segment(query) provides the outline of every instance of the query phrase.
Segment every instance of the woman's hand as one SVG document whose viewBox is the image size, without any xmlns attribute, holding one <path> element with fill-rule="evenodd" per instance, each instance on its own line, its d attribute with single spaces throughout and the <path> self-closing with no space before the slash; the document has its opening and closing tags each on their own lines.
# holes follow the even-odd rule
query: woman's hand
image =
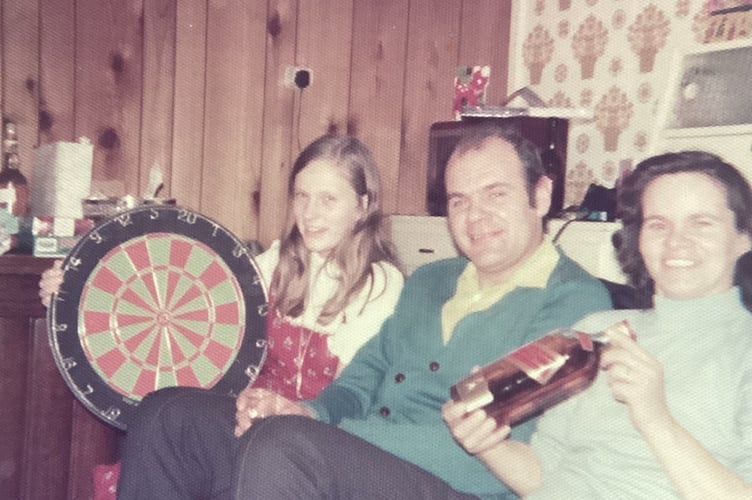
<svg viewBox="0 0 752 500">
<path fill-rule="evenodd" d="M 63 282 L 62 260 L 55 260 L 52 267 L 44 271 L 39 282 L 39 290 L 38 294 L 44 306 L 49 307 L 51 300 L 51 296 L 59 291 L 60 287 Z"/>
<path fill-rule="evenodd" d="M 286 398 L 270 390 L 248 386 L 238 396 L 236 402 L 236 417 L 235 436 L 239 437 L 251 427 L 255 420 L 275 415 L 300 415 L 310 417 L 314 417 L 312 410 L 304 405 Z"/>
<path fill-rule="evenodd" d="M 609 346 L 604 352 L 601 359 L 601 367 L 608 372 L 608 382 L 614 398 L 627 406 L 632 423 L 638 431 L 644 434 L 654 425 L 664 425 L 671 420 L 664 389 L 663 367 L 657 359 L 628 336 L 618 333 L 611 333 L 609 337 Z"/>
<path fill-rule="evenodd" d="M 457 402 L 450 400 L 442 406 L 442 416 L 453 437 L 469 454 L 476 455 L 482 454 L 496 447 L 508 437 L 510 430 L 509 426 L 499 426 L 494 419 L 488 416 L 484 410 L 480 409 L 468 412 L 465 402 Z"/>
</svg>

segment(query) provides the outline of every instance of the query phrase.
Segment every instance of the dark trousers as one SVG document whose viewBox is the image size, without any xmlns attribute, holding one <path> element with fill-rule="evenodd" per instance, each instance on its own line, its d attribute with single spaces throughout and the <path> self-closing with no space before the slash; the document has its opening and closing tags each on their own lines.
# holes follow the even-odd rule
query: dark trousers
<svg viewBox="0 0 752 500">
<path fill-rule="evenodd" d="M 233 434 L 235 415 L 235 398 L 196 388 L 171 387 L 150 394 L 141 401 L 136 416 L 129 425 L 123 449 L 121 472 L 118 488 L 118 500 L 148 500 L 229 499 L 235 453 L 240 442 Z"/>
<path fill-rule="evenodd" d="M 233 493 L 234 500 L 290 500 L 313 499 L 346 500 L 469 500 L 477 497 L 456 492 L 444 482 L 426 471 L 334 426 L 303 417 L 291 416 L 280 416 L 259 421 L 242 437 L 237 459 Z"/>
</svg>

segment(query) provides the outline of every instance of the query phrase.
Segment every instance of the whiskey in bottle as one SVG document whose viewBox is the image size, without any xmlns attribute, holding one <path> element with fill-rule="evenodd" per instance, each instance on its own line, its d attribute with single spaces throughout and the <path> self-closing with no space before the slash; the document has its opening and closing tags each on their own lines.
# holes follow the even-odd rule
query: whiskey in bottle
<svg viewBox="0 0 752 500">
<path fill-rule="evenodd" d="M 451 387 L 450 394 L 453 400 L 466 402 L 469 411 L 482 408 L 501 425 L 515 425 L 534 416 L 590 386 L 597 376 L 601 352 L 607 341 L 606 331 L 615 331 L 635 337 L 626 321 L 622 321 L 598 333 L 588 334 L 570 329 L 557 329 L 534 341 L 524 345 L 498 360 L 485 366 Z"/>
<path fill-rule="evenodd" d="M 0 172 L 0 207 L 4 207 L 13 215 L 19 218 L 25 217 L 29 209 L 29 187 L 26 178 L 20 170 L 20 162 L 18 152 L 18 141 L 15 123 L 8 121 L 4 123 L 3 148 L 3 163 Z"/>
</svg>

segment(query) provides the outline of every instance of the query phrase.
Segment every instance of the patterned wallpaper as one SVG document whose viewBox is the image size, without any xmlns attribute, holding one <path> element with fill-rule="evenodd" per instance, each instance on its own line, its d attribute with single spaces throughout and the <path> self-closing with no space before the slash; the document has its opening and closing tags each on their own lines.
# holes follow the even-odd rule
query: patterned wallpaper
<svg viewBox="0 0 752 500">
<path fill-rule="evenodd" d="M 650 140 L 656 125 L 655 116 L 659 102 L 666 92 L 665 83 L 677 48 L 686 49 L 719 36 L 732 38 L 740 36 L 718 26 L 718 16 L 711 16 L 716 24 L 711 27 L 708 0 L 656 0 L 651 2 L 631 0 L 526 0 L 515 3 L 516 28 L 513 41 L 514 53 L 511 90 L 530 85 L 550 106 L 588 108 L 594 117 L 570 122 L 569 147 L 565 193 L 565 206 L 579 204 L 591 182 L 612 187 L 620 175 L 650 153 Z"/>
</svg>

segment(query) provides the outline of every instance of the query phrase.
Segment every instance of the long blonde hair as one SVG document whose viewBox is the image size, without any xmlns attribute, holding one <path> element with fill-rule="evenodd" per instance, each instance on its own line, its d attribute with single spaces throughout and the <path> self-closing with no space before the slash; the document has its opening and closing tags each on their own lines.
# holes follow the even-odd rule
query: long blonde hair
<svg viewBox="0 0 752 500">
<path fill-rule="evenodd" d="M 294 163 L 288 184 L 288 198 L 286 224 L 280 239 L 280 258 L 271 283 L 271 295 L 276 308 L 283 316 L 299 317 L 305 309 L 308 292 L 310 268 L 310 254 L 305 246 L 292 209 L 296 176 L 314 160 L 326 160 L 334 163 L 348 180 L 359 199 L 365 197 L 367 201 L 362 216 L 356 223 L 349 237 L 344 238 L 328 256 L 325 265 L 332 261 L 339 270 L 337 290 L 325 304 L 318 318 L 319 324 L 328 325 L 337 317 L 367 284 L 373 287 L 374 280 L 372 264 L 381 261 L 395 262 L 395 254 L 384 230 L 381 203 L 381 188 L 377 167 L 371 153 L 365 145 L 352 136 L 340 135 L 325 135 L 312 142 L 303 150 Z"/>
</svg>

